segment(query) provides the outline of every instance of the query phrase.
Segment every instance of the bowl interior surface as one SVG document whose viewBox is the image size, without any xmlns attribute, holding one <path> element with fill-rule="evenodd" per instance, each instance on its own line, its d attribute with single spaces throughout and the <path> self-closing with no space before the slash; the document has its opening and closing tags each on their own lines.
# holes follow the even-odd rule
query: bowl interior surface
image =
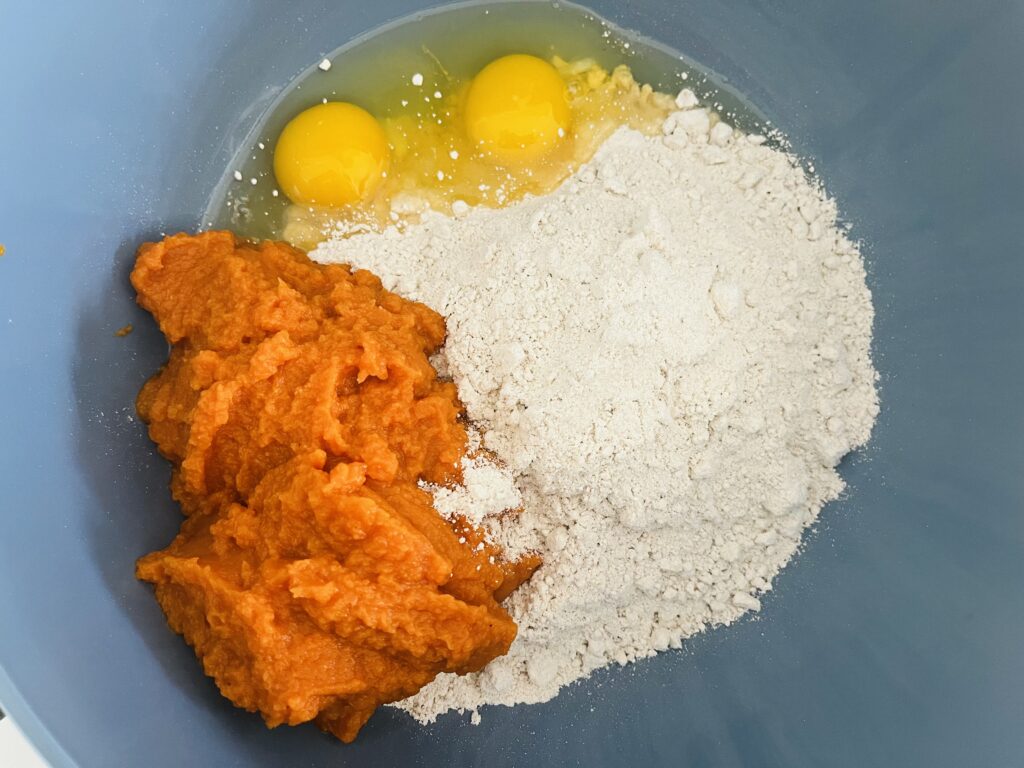
<svg viewBox="0 0 1024 768">
<path fill-rule="evenodd" d="M 1024 5 L 1007 0 L 943 3 L 920 0 L 594 1 L 594 11 L 677 49 L 723 76 L 767 115 L 814 165 L 863 244 L 877 309 L 875 349 L 884 409 L 870 445 L 842 465 L 850 492 L 825 509 L 802 554 L 782 573 L 760 614 L 629 668 L 604 670 L 544 705 L 487 709 L 477 728 L 456 714 L 421 728 L 396 711 L 380 711 L 353 746 L 343 747 L 309 726 L 271 731 L 221 698 L 181 639 L 169 632 L 149 589 L 133 579 L 134 558 L 169 542 L 180 521 L 166 489 L 169 473 L 134 415 L 134 394 L 167 353 L 152 319 L 135 306 L 127 276 L 138 242 L 196 226 L 214 185 L 250 124 L 299 71 L 349 39 L 424 6 L 411 0 L 327 4 L 316 0 L 184 0 L 174 3 L 10 1 L 0 11 L 4 40 L 0 74 L 0 243 L 0 393 L 0 700 L 54 766 L 321 766 L 432 765 L 945 766 L 1018 764 L 1024 751 L 1024 677 L 1018 655 L 1024 644 L 1024 408 L 1024 338 L 1022 237 Z M 136 331 L 119 339 L 113 332 L 130 322 Z"/>
</svg>

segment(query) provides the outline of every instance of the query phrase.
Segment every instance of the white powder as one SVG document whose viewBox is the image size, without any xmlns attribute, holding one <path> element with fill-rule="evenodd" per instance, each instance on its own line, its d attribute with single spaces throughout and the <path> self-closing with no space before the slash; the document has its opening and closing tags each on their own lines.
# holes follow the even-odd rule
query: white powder
<svg viewBox="0 0 1024 768">
<path fill-rule="evenodd" d="M 589 163 L 554 193 L 499 210 L 476 208 L 453 218 L 429 212 L 418 225 L 330 241 L 312 254 L 317 260 L 347 262 L 379 273 L 387 287 L 436 308 L 449 319 L 444 361 L 471 418 L 483 429 L 485 445 L 507 464 L 506 475 L 489 464 L 468 462 L 465 489 L 436 491 L 437 509 L 484 520 L 492 536 L 512 553 L 539 549 L 545 565 L 505 603 L 520 629 L 511 651 L 474 676 L 444 675 L 400 705 L 425 722 L 447 710 L 548 700 L 563 686 L 613 662 L 622 664 L 680 644 L 682 639 L 760 608 L 759 598 L 799 546 L 802 531 L 844 486 L 834 467 L 845 453 L 866 441 L 878 409 L 869 354 L 872 308 L 859 252 L 837 227 L 835 207 L 785 154 L 729 129 L 683 93 L 660 138 L 620 129 Z M 521 499 L 523 514 L 487 519 L 486 513 Z"/>
<path fill-rule="evenodd" d="M 421 484 L 433 493 L 435 509 L 445 518 L 453 521 L 461 516 L 474 526 L 482 527 L 493 541 L 500 542 L 506 537 L 501 515 L 517 510 L 523 505 L 522 497 L 513 474 L 480 451 L 481 437 L 475 429 L 470 428 L 467 456 L 462 460 L 463 483 L 453 488 Z M 507 555 L 521 554 L 524 550 L 513 540 L 508 542 Z"/>
</svg>

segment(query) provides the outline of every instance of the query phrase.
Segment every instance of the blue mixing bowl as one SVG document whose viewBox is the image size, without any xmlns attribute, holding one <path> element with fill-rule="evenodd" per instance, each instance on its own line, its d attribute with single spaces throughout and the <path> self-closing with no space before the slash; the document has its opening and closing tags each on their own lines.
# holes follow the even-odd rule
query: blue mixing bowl
<svg viewBox="0 0 1024 768">
<path fill-rule="evenodd" d="M 277 91 L 310 62 L 356 34 L 417 9 L 415 0 L 352 2 L 253 0 L 38 2 L 7 0 L 0 7 L 0 243 L 0 484 L 0 701 L 54 766 L 520 766 L 1015 766 L 1024 764 L 1024 414 L 1024 141 L 1024 4 L 1014 0 L 771 0 L 594 0 L 594 9 L 625 26 L 656 37 L 723 75 L 790 136 L 797 151 L 811 159 L 865 244 L 877 310 L 875 353 L 882 377 L 883 412 L 869 448 L 842 467 L 851 492 L 829 508 L 758 617 L 697 638 L 680 651 L 598 674 L 545 705 L 488 710 L 479 728 L 451 715 L 424 729 L 393 710 L 379 712 L 353 746 L 342 746 L 310 726 L 272 731 L 221 698 L 181 639 L 169 632 L 148 587 L 133 580 L 133 560 L 170 540 L 180 520 L 166 490 L 169 473 L 132 413 L 135 393 L 167 350 L 152 321 L 136 307 L 126 278 L 136 244 L 163 232 L 195 228 L 212 188 L 245 130 Z M 113 332 L 130 321 L 137 330 L 124 339 Z"/>
</svg>

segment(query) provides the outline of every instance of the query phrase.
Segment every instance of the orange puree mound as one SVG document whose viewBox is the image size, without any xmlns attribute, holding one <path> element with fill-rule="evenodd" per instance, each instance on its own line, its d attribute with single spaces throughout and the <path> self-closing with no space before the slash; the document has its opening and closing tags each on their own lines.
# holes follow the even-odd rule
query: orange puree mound
<svg viewBox="0 0 1024 768">
<path fill-rule="evenodd" d="M 385 291 L 372 273 L 313 263 L 302 252 L 282 243 L 245 244 L 226 231 L 193 236 L 178 235 L 141 247 L 131 278 L 143 307 L 152 312 L 172 346 L 168 364 L 141 389 L 137 407 L 161 453 L 174 463 L 172 491 L 187 518 L 172 545 L 138 560 L 137 577 L 152 583 L 171 627 L 188 641 L 224 695 L 238 706 L 261 713 L 269 726 L 314 721 L 344 741 L 351 741 L 378 705 L 411 695 L 441 672 L 474 672 L 509 649 L 517 628 L 498 602 L 531 574 L 536 561 L 508 562 L 471 527 L 441 519 L 419 482 L 454 483 L 467 440 L 454 385 L 439 381 L 427 358 L 444 342 L 445 322 L 435 311 Z"/>
</svg>

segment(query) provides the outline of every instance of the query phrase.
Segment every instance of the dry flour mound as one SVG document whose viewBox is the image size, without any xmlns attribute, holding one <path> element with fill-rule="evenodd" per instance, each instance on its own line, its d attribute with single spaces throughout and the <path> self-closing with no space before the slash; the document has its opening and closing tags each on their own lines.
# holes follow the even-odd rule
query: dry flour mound
<svg viewBox="0 0 1024 768">
<path fill-rule="evenodd" d="M 509 654 L 472 676 L 443 675 L 401 706 L 425 722 L 450 709 L 548 700 L 562 686 L 610 663 L 625 663 L 680 644 L 684 638 L 759 608 L 759 598 L 799 546 L 802 531 L 844 486 L 834 468 L 844 454 L 867 440 L 878 409 L 869 351 L 872 307 L 860 254 L 837 226 L 835 207 L 787 155 L 732 129 L 699 107 L 670 115 L 661 138 L 622 129 L 606 142 L 592 161 L 551 194 L 500 210 L 476 209 L 453 218 L 431 213 L 418 225 L 329 241 L 311 255 L 321 261 L 347 262 L 377 272 L 387 287 L 444 313 L 450 330 L 442 363 L 453 378 L 470 417 L 482 428 L 485 445 L 507 463 L 506 473 L 480 462 L 467 464 L 465 488 L 436 490 L 436 506 L 445 514 L 465 510 L 512 553 L 539 549 L 545 564 L 506 604 L 521 631 Z M 524 513 L 500 520 L 485 515 L 521 501 Z"/>
</svg>

